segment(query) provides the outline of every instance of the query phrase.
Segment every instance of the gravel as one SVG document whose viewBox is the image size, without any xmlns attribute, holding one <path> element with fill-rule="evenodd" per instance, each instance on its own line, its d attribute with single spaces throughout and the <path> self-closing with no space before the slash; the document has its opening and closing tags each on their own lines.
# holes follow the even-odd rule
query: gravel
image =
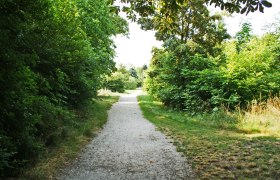
<svg viewBox="0 0 280 180">
<path fill-rule="evenodd" d="M 119 102 L 115 103 L 109 112 L 108 121 L 101 133 L 88 144 L 81 154 L 70 167 L 62 170 L 62 175 L 57 179 L 65 179 L 69 180 L 74 179 L 81 180 L 85 179 L 100 180 L 123 180 L 127 179 L 140 180 L 158 179 L 159 180 L 172 179 L 176 180 L 185 179 L 193 179 L 193 173 L 185 158 L 181 153 L 177 152 L 175 147 L 165 135 L 156 130 L 154 125 L 147 121 L 143 116 L 137 102 L 136 96 L 141 91 L 135 91 L 134 93 L 121 96 Z"/>
</svg>

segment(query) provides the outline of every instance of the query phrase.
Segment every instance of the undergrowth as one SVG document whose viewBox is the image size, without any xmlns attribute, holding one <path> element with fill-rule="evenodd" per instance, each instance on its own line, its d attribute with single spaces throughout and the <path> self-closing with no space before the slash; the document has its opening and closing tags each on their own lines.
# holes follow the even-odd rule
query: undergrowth
<svg viewBox="0 0 280 180">
<path fill-rule="evenodd" d="M 256 131 L 252 130 L 247 124 L 255 121 L 248 114 L 253 115 L 252 110 L 244 115 L 243 113 L 227 113 L 222 111 L 209 114 L 203 114 L 191 116 L 183 112 L 172 110 L 163 106 L 161 103 L 154 100 L 149 96 L 139 96 L 138 98 L 142 110 L 145 117 L 153 123 L 163 132 L 172 138 L 178 150 L 184 153 L 192 165 L 198 179 L 280 179 L 280 140 L 279 125 L 275 127 L 277 131 L 266 131 L 266 134 L 260 134 L 263 129 L 262 125 L 257 127 L 261 130 Z M 265 114 L 269 114 L 270 105 L 267 103 L 267 108 L 263 108 L 263 111 L 268 113 L 257 113 L 259 118 Z M 274 121 L 270 123 L 273 125 Z"/>
<path fill-rule="evenodd" d="M 118 96 L 99 96 L 99 97 L 83 107 L 76 111 L 77 119 L 75 123 L 70 126 L 65 125 L 61 125 L 60 129 L 64 129 L 62 135 L 64 136 L 62 141 L 56 144 L 51 148 L 46 149 L 41 155 L 39 161 L 33 163 L 29 168 L 23 169 L 20 178 L 23 179 L 50 179 L 55 178 L 56 174 L 58 173 L 58 169 L 68 164 L 71 160 L 77 156 L 83 146 L 89 142 L 96 134 L 102 127 L 106 123 L 107 117 L 107 113 L 106 111 L 110 108 L 112 104 L 118 100 Z"/>
</svg>

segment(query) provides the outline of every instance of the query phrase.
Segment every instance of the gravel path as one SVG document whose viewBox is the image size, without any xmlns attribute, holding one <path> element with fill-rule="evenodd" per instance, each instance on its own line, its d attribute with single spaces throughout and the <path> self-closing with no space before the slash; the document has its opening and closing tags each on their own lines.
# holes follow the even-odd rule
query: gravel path
<svg viewBox="0 0 280 180">
<path fill-rule="evenodd" d="M 191 168 L 187 163 L 186 160 L 180 153 L 176 152 L 176 149 L 163 134 L 158 131 L 156 131 L 154 125 L 143 118 L 142 114 L 137 102 L 136 95 L 141 91 L 135 91 L 137 92 L 127 95 L 123 95 L 118 102 L 114 104 L 109 112 L 109 118 L 107 123 L 102 131 L 84 150 L 82 154 L 73 164 L 70 168 L 64 170 L 61 177 L 58 179 L 72 179 L 113 180 L 124 179 L 133 180 L 140 180 L 159 179 L 157 180 L 172 179 L 176 180 L 185 179 L 193 179 Z"/>
</svg>

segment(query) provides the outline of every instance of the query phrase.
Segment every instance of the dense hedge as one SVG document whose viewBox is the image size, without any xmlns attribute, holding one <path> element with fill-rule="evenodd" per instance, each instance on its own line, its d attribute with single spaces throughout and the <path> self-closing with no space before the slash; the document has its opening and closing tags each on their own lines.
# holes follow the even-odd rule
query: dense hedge
<svg viewBox="0 0 280 180">
<path fill-rule="evenodd" d="M 87 1 L 81 0 L 31 0 L 10 0 L 0 2 L 0 85 L 0 177 L 9 177 L 17 174 L 18 170 L 37 159 L 45 148 L 55 146 L 65 135 L 65 130 L 60 128 L 62 124 L 75 125 L 76 118 L 73 109 L 78 108 L 96 95 L 100 86 L 101 78 L 104 74 L 108 74 L 113 70 L 114 64 L 112 60 L 114 55 L 113 43 L 111 36 L 126 32 L 127 28 L 126 22 L 114 13 L 109 0 L 91 0 Z"/>
</svg>

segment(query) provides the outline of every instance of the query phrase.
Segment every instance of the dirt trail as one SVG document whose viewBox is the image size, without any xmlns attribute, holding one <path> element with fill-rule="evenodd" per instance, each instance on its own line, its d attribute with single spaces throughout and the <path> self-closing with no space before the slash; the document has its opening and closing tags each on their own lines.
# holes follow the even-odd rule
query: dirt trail
<svg viewBox="0 0 280 180">
<path fill-rule="evenodd" d="M 137 102 L 136 95 L 141 91 L 135 91 L 135 93 L 121 96 L 120 101 L 114 104 L 109 112 L 109 118 L 107 123 L 102 131 L 83 151 L 81 155 L 73 164 L 70 168 L 64 170 L 61 177 L 58 179 L 75 179 L 79 180 L 86 179 L 111 180 L 126 179 L 141 180 L 156 179 L 160 180 L 169 179 L 193 179 L 191 168 L 187 163 L 186 160 L 180 153 L 176 152 L 176 149 L 163 134 L 158 131 L 156 131 L 154 125 L 143 118 L 142 114 Z"/>
</svg>

